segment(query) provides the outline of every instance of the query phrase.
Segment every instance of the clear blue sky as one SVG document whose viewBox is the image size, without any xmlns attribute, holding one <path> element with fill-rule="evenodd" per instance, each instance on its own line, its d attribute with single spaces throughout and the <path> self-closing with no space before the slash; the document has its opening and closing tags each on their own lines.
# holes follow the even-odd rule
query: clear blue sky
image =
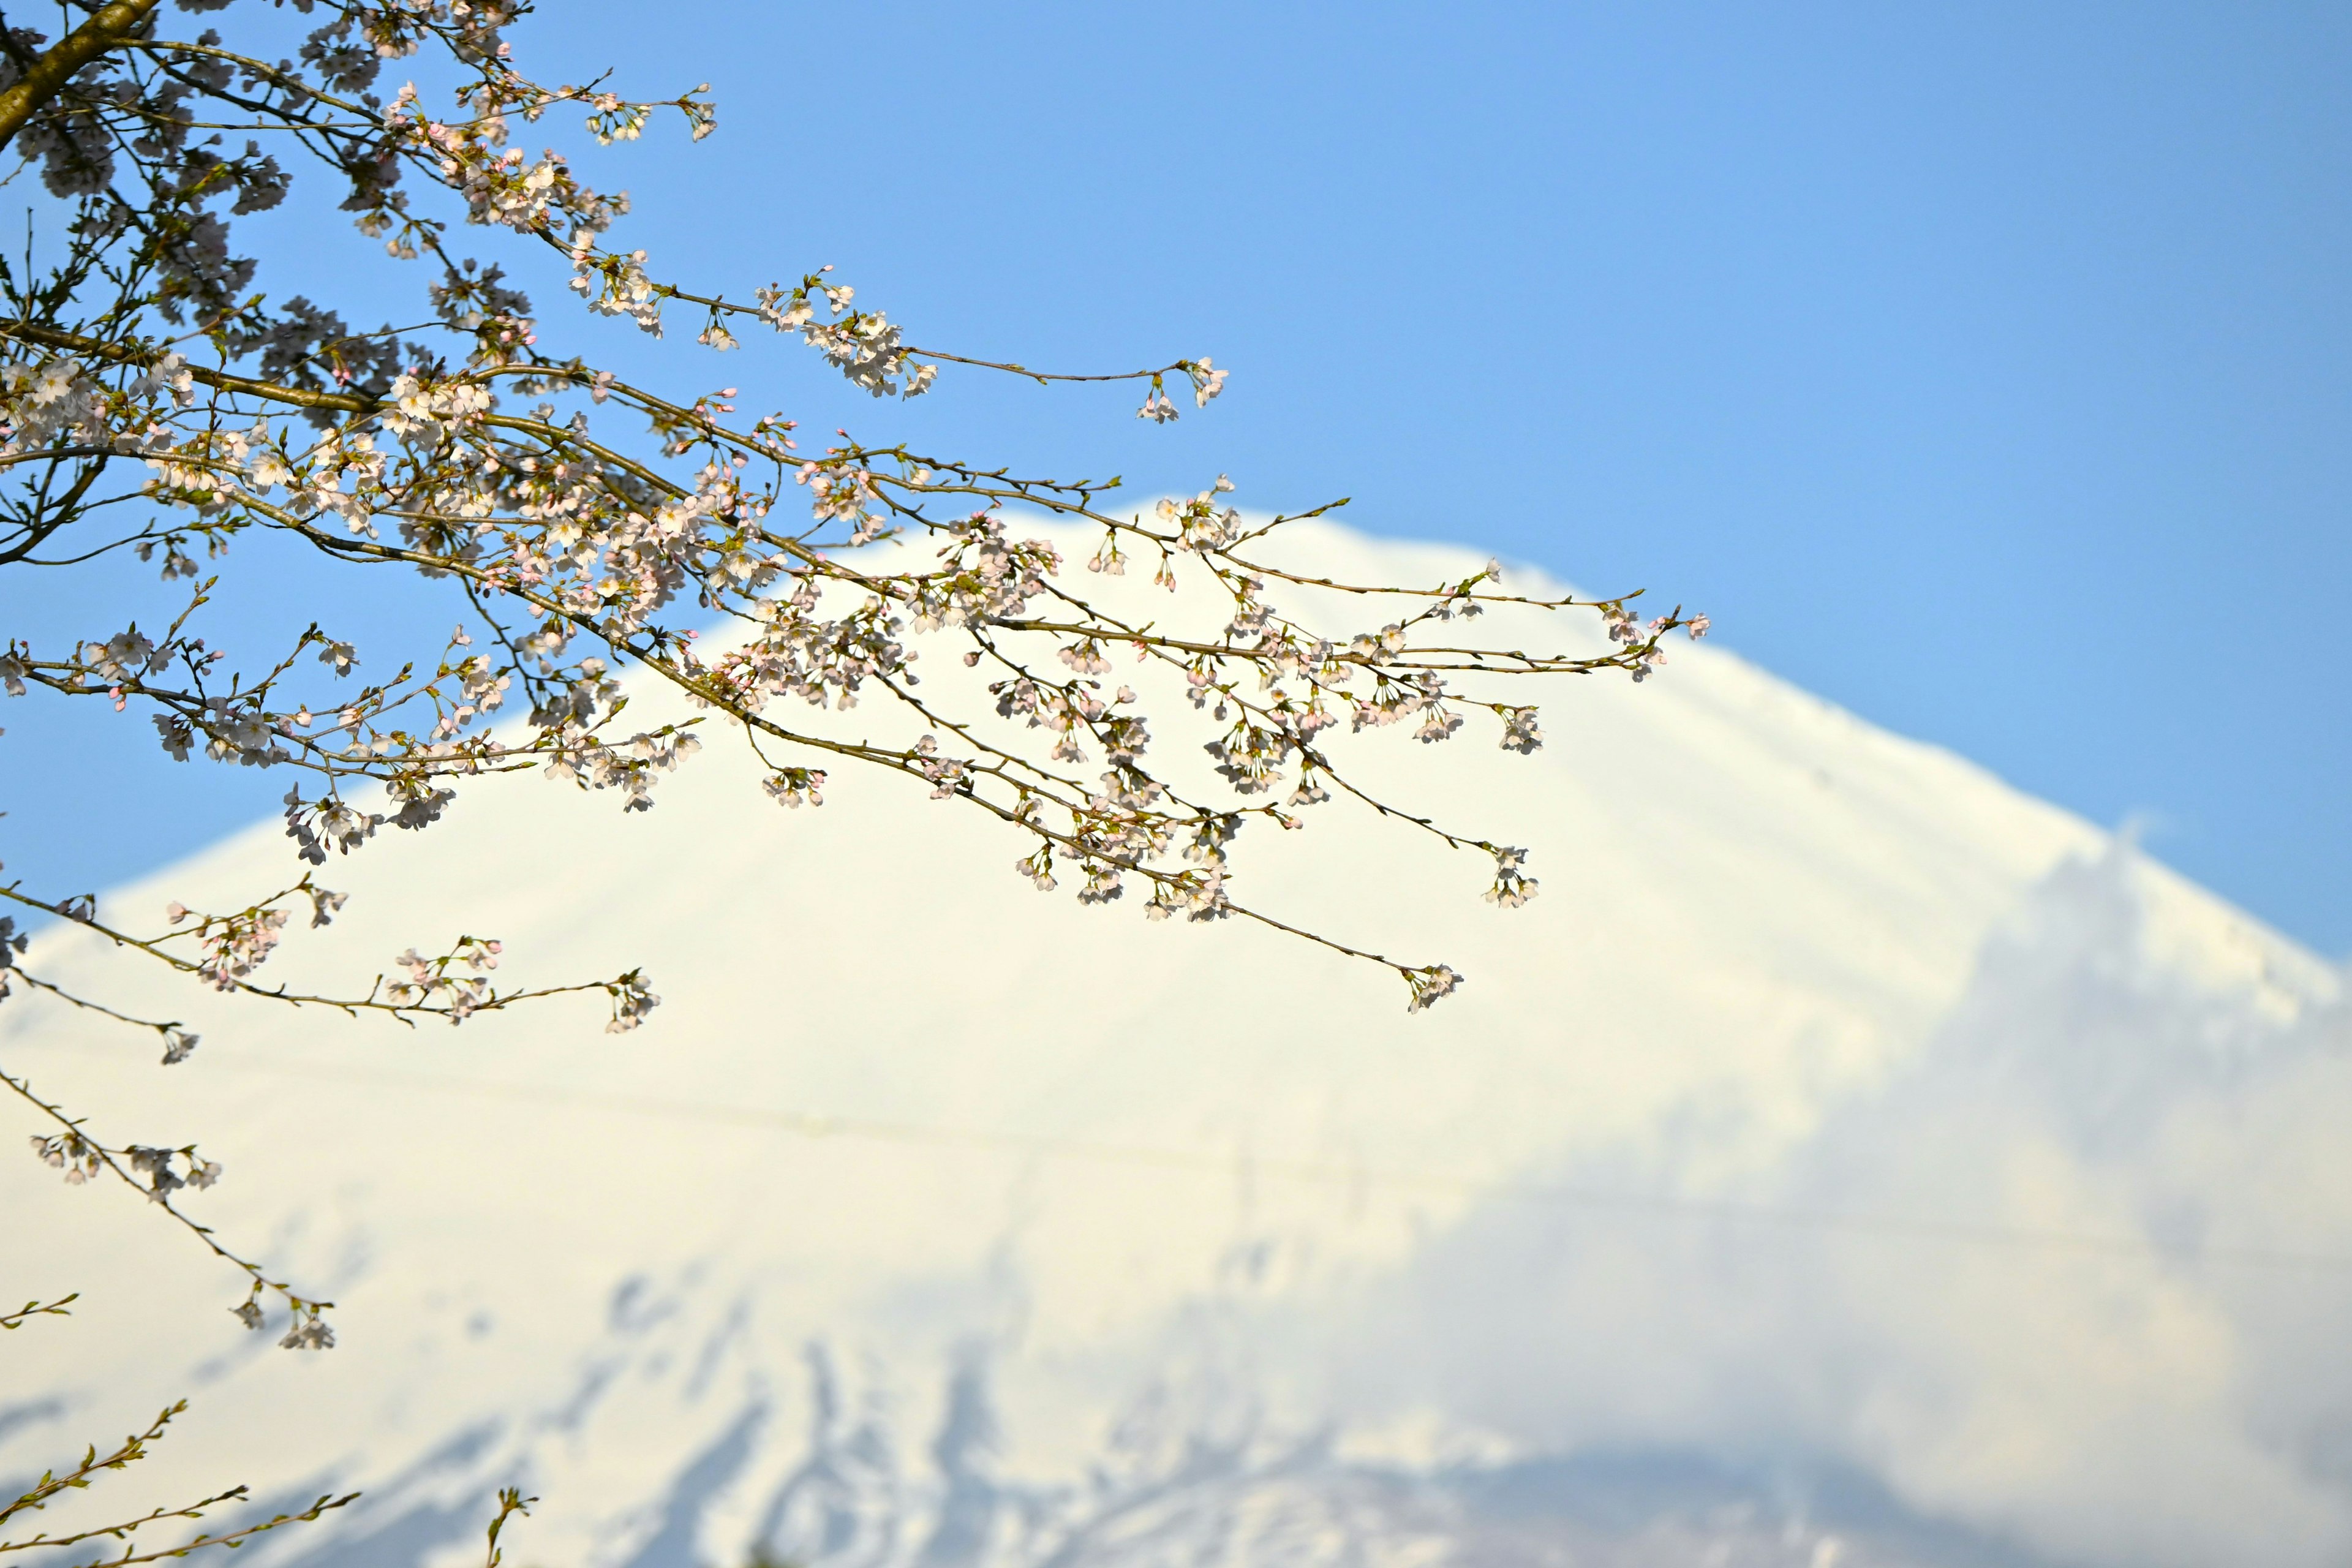
<svg viewBox="0 0 2352 1568">
<path fill-rule="evenodd" d="M 1164 431 L 1138 424 L 1127 392 L 1040 391 L 964 373 L 915 405 L 866 404 L 778 349 L 711 359 L 677 330 L 656 358 L 615 323 L 579 323 L 575 340 L 691 385 L 741 383 L 748 402 L 1051 474 L 1121 472 L 1145 494 L 1232 473 L 1245 504 L 1292 509 L 1349 494 L 1349 521 L 1379 533 L 1465 539 L 1609 592 L 1637 585 L 1711 612 L 1724 643 L 1882 725 L 1959 750 L 2021 786 L 2109 825 L 2140 818 L 2155 853 L 2327 953 L 2352 945 L 2352 10 L 2337 5 L 960 6 L 803 7 L 731 0 L 562 0 L 517 31 L 519 50 L 647 94 L 712 82 L 721 130 L 692 149 L 671 127 L 586 161 L 589 176 L 635 195 L 630 236 L 665 269 L 734 292 L 829 261 L 924 344 L 1081 371 L 1207 353 L 1234 372 L 1226 399 Z M 16 705 L 0 713 L 9 867 L 101 884 L 262 812 L 282 781 L 226 778 L 158 820 L 149 741 L 59 728 Z M 404 300 L 423 279 L 384 270 L 337 224 L 284 219 L 261 283 L 283 292 L 323 276 Z M 68 795 L 27 758 L 51 740 L 107 758 L 108 778 Z M 81 616 L 75 594 L 7 606 L 7 631 Z M 553 338 L 575 336 L 575 312 L 542 275 L 533 287 Z"/>
</svg>

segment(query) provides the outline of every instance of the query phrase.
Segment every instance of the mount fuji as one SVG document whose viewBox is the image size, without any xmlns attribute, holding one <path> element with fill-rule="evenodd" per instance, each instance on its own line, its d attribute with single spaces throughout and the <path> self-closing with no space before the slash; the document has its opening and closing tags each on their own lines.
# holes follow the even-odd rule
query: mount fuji
<svg viewBox="0 0 2352 1568">
<path fill-rule="evenodd" d="M 721 735 L 637 814 L 532 777 L 469 785 L 441 826 L 328 867 L 349 908 L 271 959 L 272 978 L 338 988 L 467 931 L 504 942 L 506 984 L 647 970 L 666 1003 L 640 1032 L 608 1037 L 592 1000 L 417 1031 L 191 994 L 69 928 L 36 942 L 36 971 L 189 1020 L 205 1043 L 186 1065 L 159 1068 L 152 1041 L 21 992 L 0 1009 L 0 1060 L 120 1141 L 201 1144 L 227 1174 L 192 1211 L 285 1278 L 337 1300 L 338 1349 L 298 1355 L 230 1321 L 237 1282 L 142 1205 L 14 1155 L 0 1163 L 0 1297 L 81 1292 L 73 1315 L 9 1334 L 0 1363 L 0 1479 L 31 1475 L 185 1394 L 193 1407 L 151 1461 L 44 1517 L 45 1529 L 247 1481 L 263 1507 L 359 1488 L 352 1508 L 252 1546 L 270 1568 L 442 1568 L 476 1557 L 495 1489 L 512 1482 L 544 1500 L 507 1538 L 520 1568 L 732 1568 L 757 1556 L 829 1568 L 1089 1568 L 1097 1564 L 2338 1564 L 2352 1561 L 2352 1009 L 2346 975 L 2095 827 L 1700 645 L 1644 685 L 1593 679 L 1547 694 L 1543 752 L 1366 735 L 1351 753 L 1382 788 L 1533 851 L 1543 894 L 1517 911 L 1481 903 L 1487 868 L 1335 802 L 1304 832 L 1236 846 L 1240 895 L 1301 923 L 1466 973 L 1462 993 L 1410 1016 L 1392 978 L 1244 923 L 1165 926 L 1035 893 L 1006 866 L 1025 846 L 896 780 L 835 774 L 821 811 L 778 811 Z M 142 926 L 169 900 L 225 908 L 292 879 L 289 846 L 268 823 L 100 902 Z M 1476 569 L 1466 554 L 1312 526 L 1298 561 L 1338 577 L 1435 582 Z M 1499 623 L 1496 641 L 1586 636 Z M 12 1100 L 0 1131 L 38 1130 Z"/>
</svg>

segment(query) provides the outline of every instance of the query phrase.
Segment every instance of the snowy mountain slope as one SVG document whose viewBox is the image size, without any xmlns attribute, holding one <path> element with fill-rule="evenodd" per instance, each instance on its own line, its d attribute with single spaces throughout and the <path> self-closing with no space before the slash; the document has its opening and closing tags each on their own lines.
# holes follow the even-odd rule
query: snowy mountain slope
<svg viewBox="0 0 2352 1568">
<path fill-rule="evenodd" d="M 1004 869 L 1020 845 L 890 782 L 837 775 L 821 813 L 775 811 L 721 737 L 639 817 L 532 778 L 477 785 L 440 828 L 329 868 L 350 909 L 271 962 L 291 982 L 373 974 L 394 952 L 472 931 L 506 942 L 509 983 L 648 968 L 667 1002 L 647 1030 L 613 1038 L 589 1004 L 415 1034 L 149 991 L 206 1036 L 194 1061 L 164 1072 L 148 1046 L 20 996 L 0 1011 L 0 1061 L 144 1142 L 202 1141 L 229 1169 L 204 1216 L 341 1301 L 332 1354 L 291 1356 L 227 1323 L 230 1282 L 135 1206 L 0 1161 L 0 1293 L 80 1289 L 79 1317 L 14 1335 L 0 1365 L 0 1475 L 25 1470 L 184 1390 L 196 1410 L 142 1486 L 246 1479 L 271 1497 L 363 1484 L 352 1513 L 271 1552 L 394 1568 L 471 1549 L 490 1490 L 518 1478 L 544 1497 L 524 1561 L 673 1568 L 740 1561 L 753 1542 L 822 1563 L 2341 1562 L 2352 1549 L 2352 1381 L 2328 1333 L 2352 1299 L 2352 1167 L 2336 1148 L 2352 1097 L 2344 977 L 2078 821 L 1701 647 L 1645 686 L 1585 681 L 1547 701 L 1548 750 L 1524 760 L 1470 732 L 1438 749 L 1378 734 L 1355 749 L 1373 776 L 1535 854 L 1544 894 L 1517 912 L 1479 903 L 1481 868 L 1331 805 L 1310 832 L 1240 845 L 1244 895 L 1328 930 L 1466 971 L 1466 990 L 1421 1016 L 1381 974 L 1239 925 L 1171 929 L 1038 895 Z M 109 901 L 133 911 L 274 887 L 291 854 L 266 826 Z M 1307 559 L 1340 577 L 1458 578 L 1475 562 L 1323 530 Z M 69 932 L 35 955 L 60 975 L 154 984 Z"/>
</svg>

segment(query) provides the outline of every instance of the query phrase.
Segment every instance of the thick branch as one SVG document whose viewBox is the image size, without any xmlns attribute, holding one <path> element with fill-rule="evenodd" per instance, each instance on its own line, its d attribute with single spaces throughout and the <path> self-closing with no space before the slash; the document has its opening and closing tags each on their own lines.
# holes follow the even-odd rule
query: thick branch
<svg viewBox="0 0 2352 1568">
<path fill-rule="evenodd" d="M 116 0 L 98 11 L 34 64 L 17 83 L 0 93 L 0 148 L 5 148 L 32 116 L 56 97 L 80 68 L 108 51 L 121 46 L 160 4 L 160 0 Z"/>
<path fill-rule="evenodd" d="M 222 391 L 245 394 L 299 406 L 329 408 L 352 413 L 371 413 L 381 405 L 378 400 L 281 385 L 189 365 L 185 369 L 194 379 Z M 143 366 L 152 364 L 159 354 L 135 342 L 111 342 L 24 321 L 0 319 L 0 334 L 70 353 Z"/>
</svg>

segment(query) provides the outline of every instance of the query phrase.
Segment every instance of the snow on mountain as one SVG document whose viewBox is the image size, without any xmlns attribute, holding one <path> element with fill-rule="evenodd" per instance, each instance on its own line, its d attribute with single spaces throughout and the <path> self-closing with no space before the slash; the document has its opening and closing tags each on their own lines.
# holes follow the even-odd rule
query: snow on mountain
<svg viewBox="0 0 2352 1568">
<path fill-rule="evenodd" d="M 69 1188 L 22 1156 L 0 1163 L 0 1296 L 81 1290 L 76 1317 L 10 1334 L 0 1362 L 0 1478 L 32 1471 L 185 1393 L 194 1410 L 157 1458 L 47 1524 L 243 1479 L 269 1502 L 362 1486 L 347 1513 L 255 1549 L 271 1562 L 406 1568 L 476 1552 L 492 1491 L 516 1480 L 545 1500 L 515 1535 L 518 1564 L 693 1568 L 770 1553 L 813 1564 L 2344 1563 L 2352 1553 L 2352 1364 L 2338 1342 L 2352 1293 L 2352 1016 L 2341 974 L 2079 820 L 1701 646 L 1650 682 L 1575 681 L 1546 700 L 1547 750 L 1520 759 L 1470 731 L 1444 747 L 1368 734 L 1349 750 L 1400 795 L 1534 851 L 1543 895 L 1517 912 L 1482 904 L 1483 867 L 1335 803 L 1307 832 L 1239 845 L 1243 895 L 1322 929 L 1469 974 L 1462 994 L 1411 1017 L 1393 979 L 1239 922 L 1175 929 L 1034 893 L 1006 865 L 1023 845 L 892 780 L 836 774 L 821 812 L 775 810 L 722 735 L 638 816 L 534 777 L 472 786 L 443 826 L 330 867 L 346 917 L 271 961 L 289 982 L 331 984 L 467 931 L 504 940 L 509 984 L 648 968 L 666 1003 L 645 1031 L 610 1037 L 589 1001 L 419 1033 L 188 994 L 69 931 L 36 945 L 44 970 L 185 1016 L 205 1038 L 188 1065 L 161 1069 L 149 1042 L 21 994 L 0 1010 L 0 1060 L 129 1140 L 202 1143 L 228 1178 L 195 1201 L 207 1223 L 341 1301 L 336 1351 L 294 1355 L 228 1321 L 235 1281 L 122 1194 Z M 270 824 L 104 901 L 131 919 L 283 885 L 291 851 Z M 1467 556 L 1319 530 L 1300 559 L 1342 578 L 1458 579 Z M 1496 618 L 1486 635 L 1558 645 L 1567 634 Z"/>
</svg>

